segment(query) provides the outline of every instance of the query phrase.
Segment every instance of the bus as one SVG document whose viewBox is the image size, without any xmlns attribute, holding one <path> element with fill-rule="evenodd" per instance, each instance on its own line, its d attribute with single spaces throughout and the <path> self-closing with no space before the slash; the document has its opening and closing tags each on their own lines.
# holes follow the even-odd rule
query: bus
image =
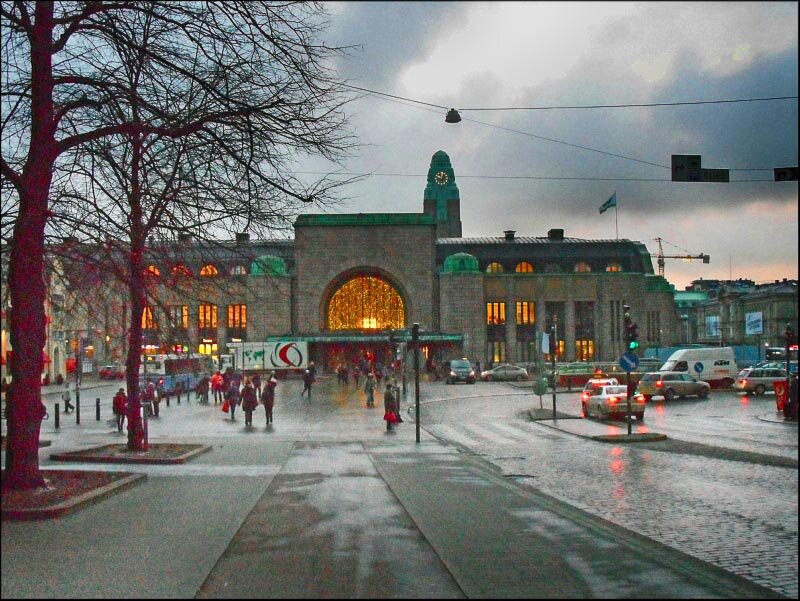
<svg viewBox="0 0 800 601">
<path fill-rule="evenodd" d="M 192 391 L 203 377 L 210 377 L 214 370 L 213 360 L 209 356 L 198 354 L 190 353 L 188 354 L 162 354 L 142 355 L 142 360 L 140 364 L 139 381 L 141 387 L 145 385 L 148 379 L 161 386 L 164 395 L 174 395 L 179 382 L 185 392 Z"/>
</svg>

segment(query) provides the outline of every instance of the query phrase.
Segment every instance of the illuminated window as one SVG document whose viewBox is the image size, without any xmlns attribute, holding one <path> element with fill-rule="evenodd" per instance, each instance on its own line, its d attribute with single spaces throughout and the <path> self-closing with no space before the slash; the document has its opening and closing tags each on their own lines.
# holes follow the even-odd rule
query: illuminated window
<svg viewBox="0 0 800 601">
<path fill-rule="evenodd" d="M 503 267 L 500 263 L 496 262 L 491 262 L 488 266 L 486 270 L 487 273 L 503 273 L 504 271 Z"/>
<path fill-rule="evenodd" d="M 594 344 L 593 340 L 575 340 L 576 360 L 581 361 L 590 361 L 594 359 Z"/>
<path fill-rule="evenodd" d="M 582 262 L 578 262 L 574 267 L 573 271 L 577 273 L 586 273 L 591 272 L 591 268 L 588 263 Z"/>
<path fill-rule="evenodd" d="M 491 362 L 496 363 L 506 362 L 506 345 L 504 341 L 493 341 L 488 343 L 488 354 L 490 358 Z"/>
<path fill-rule="evenodd" d="M 486 304 L 487 318 L 487 324 L 494 325 L 505 324 L 506 320 L 505 309 L 505 302 L 491 302 Z"/>
<path fill-rule="evenodd" d="M 227 328 L 245 329 L 247 326 L 247 304 L 236 304 L 234 305 L 228 305 L 227 318 Z"/>
<path fill-rule="evenodd" d="M 171 274 L 181 276 L 190 276 L 191 274 L 190 270 L 182 263 L 177 263 L 171 270 Z"/>
<path fill-rule="evenodd" d="M 535 324 L 535 303 L 531 301 L 518 301 L 516 304 L 516 324 L 521 325 L 530 325 Z"/>
<path fill-rule="evenodd" d="M 247 275 L 248 272 L 246 267 L 242 265 L 235 265 L 230 268 L 230 275 Z"/>
<path fill-rule="evenodd" d="M 199 304 L 198 323 L 198 327 L 201 329 L 208 329 L 217 328 L 217 314 L 218 316 L 217 306 L 213 304 Z"/>
<path fill-rule="evenodd" d="M 621 272 L 623 271 L 621 265 L 618 263 L 610 263 L 606 268 L 606 272 Z"/>
<path fill-rule="evenodd" d="M 170 323 L 173 328 L 188 328 L 188 315 L 189 309 L 188 305 L 173 305 L 169 307 Z"/>
<path fill-rule="evenodd" d="M 145 270 L 145 274 L 150 276 L 154 276 L 156 277 L 160 276 L 160 272 L 159 268 L 154 265 L 149 265 Z"/>
<path fill-rule="evenodd" d="M 328 329 L 336 330 L 405 328 L 405 315 L 404 302 L 395 288 L 380 277 L 372 276 L 356 276 L 343 284 L 332 296 L 329 302 L 327 314 Z"/>
<path fill-rule="evenodd" d="M 206 264 L 201 267 L 199 274 L 202 276 L 211 277 L 219 275 L 218 269 L 212 264 Z"/>
<path fill-rule="evenodd" d="M 198 353 L 204 355 L 216 355 L 218 348 L 218 344 L 214 342 L 208 343 L 210 342 L 203 342 L 198 345 Z"/>
<path fill-rule="evenodd" d="M 154 317 L 154 310 L 152 306 L 146 305 L 143 310 L 142 315 L 142 328 L 145 330 L 153 330 L 158 329 L 158 325 L 156 320 Z"/>
<path fill-rule="evenodd" d="M 526 261 L 524 261 L 517 264 L 515 268 L 515 273 L 532 273 L 534 270 L 532 264 Z"/>
</svg>

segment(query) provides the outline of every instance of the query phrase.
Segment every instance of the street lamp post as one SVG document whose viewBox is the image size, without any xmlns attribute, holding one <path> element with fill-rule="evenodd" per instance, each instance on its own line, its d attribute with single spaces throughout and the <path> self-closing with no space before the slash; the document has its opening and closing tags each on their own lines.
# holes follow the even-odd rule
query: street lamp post
<svg viewBox="0 0 800 601">
<path fill-rule="evenodd" d="M 416 442 L 420 443 L 420 423 L 421 419 L 420 410 L 420 399 L 419 376 L 419 323 L 414 323 L 412 326 L 412 342 L 414 353 L 415 392 L 416 430 Z"/>
</svg>

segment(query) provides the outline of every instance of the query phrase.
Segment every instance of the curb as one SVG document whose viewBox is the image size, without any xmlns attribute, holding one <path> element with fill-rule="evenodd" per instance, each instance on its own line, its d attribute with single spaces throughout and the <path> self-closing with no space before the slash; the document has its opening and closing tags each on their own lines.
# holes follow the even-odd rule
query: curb
<svg viewBox="0 0 800 601">
<path fill-rule="evenodd" d="M 2 510 L 1 515 L 2 521 L 28 521 L 54 519 L 68 514 L 78 509 L 91 504 L 143 482 L 147 478 L 146 474 L 136 473 L 129 473 L 123 478 L 59 504 L 45 508 Z"/>
<path fill-rule="evenodd" d="M 590 436 L 589 438 L 600 442 L 617 443 L 626 443 L 647 442 L 662 441 L 667 439 L 667 435 L 656 433 L 634 433 L 629 435 L 628 434 L 608 435 Z"/>
<path fill-rule="evenodd" d="M 52 461 L 91 463 L 145 464 L 165 465 L 172 464 L 181 464 L 201 454 L 211 451 L 213 447 L 204 445 L 189 445 L 197 447 L 176 457 L 146 457 L 147 451 L 137 451 L 129 456 L 114 453 L 115 448 L 123 451 L 127 446 L 123 444 L 113 444 L 84 450 L 49 455 Z M 155 443 L 151 448 L 159 446 Z"/>
</svg>

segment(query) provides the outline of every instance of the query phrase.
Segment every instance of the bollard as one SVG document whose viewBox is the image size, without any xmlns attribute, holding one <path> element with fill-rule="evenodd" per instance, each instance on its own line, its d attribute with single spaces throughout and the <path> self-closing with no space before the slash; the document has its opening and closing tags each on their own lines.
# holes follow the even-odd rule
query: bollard
<svg viewBox="0 0 800 601">
<path fill-rule="evenodd" d="M 75 409 L 76 421 L 76 425 L 80 425 L 80 397 L 78 393 L 76 391 L 76 400 Z"/>
<path fill-rule="evenodd" d="M 170 396 L 168 395 L 166 395 L 166 406 L 169 407 L 170 405 Z"/>
<path fill-rule="evenodd" d="M 56 402 L 55 405 L 55 429 L 59 429 L 60 427 L 60 403 Z"/>
<path fill-rule="evenodd" d="M 100 398 L 96 398 L 96 421 L 100 421 Z"/>
</svg>

